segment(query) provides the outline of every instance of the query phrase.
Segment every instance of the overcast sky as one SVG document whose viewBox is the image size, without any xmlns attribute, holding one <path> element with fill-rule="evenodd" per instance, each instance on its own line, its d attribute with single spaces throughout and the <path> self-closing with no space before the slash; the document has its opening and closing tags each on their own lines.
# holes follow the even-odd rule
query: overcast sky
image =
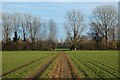
<svg viewBox="0 0 120 80">
<path fill-rule="evenodd" d="M 41 17 L 43 19 L 47 20 L 52 18 L 57 23 L 58 27 L 58 33 L 57 35 L 58 39 L 63 38 L 61 39 L 65 39 L 66 36 L 64 28 L 64 24 L 63 24 L 65 20 L 65 16 L 66 12 L 67 11 L 71 9 L 78 9 L 84 14 L 85 18 L 86 25 L 88 23 L 88 19 L 90 15 L 91 14 L 93 9 L 97 6 L 102 5 L 112 5 L 117 7 L 118 6 L 117 2 L 3 2 L 2 5 L 2 9 L 3 13 L 4 11 L 12 13 L 16 12 L 25 13 L 29 13 L 35 16 Z M 87 26 L 86 31 L 90 28 L 88 27 Z"/>
</svg>

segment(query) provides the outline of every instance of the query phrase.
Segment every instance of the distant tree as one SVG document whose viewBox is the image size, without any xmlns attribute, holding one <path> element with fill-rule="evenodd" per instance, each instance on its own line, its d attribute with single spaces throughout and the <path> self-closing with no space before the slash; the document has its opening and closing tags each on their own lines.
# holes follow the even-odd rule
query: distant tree
<svg viewBox="0 0 120 80">
<path fill-rule="evenodd" d="M 12 14 L 12 22 L 13 20 L 12 25 L 12 31 L 13 31 L 15 36 L 13 37 L 13 41 L 17 42 L 20 36 L 18 36 L 19 31 L 20 33 L 20 29 L 21 21 L 20 23 L 21 18 L 20 20 L 21 14 L 19 13 L 16 13 Z"/>
<path fill-rule="evenodd" d="M 72 44 L 70 38 L 67 36 L 65 39 L 65 46 L 66 48 L 70 48 L 70 47 Z"/>
<path fill-rule="evenodd" d="M 105 38 L 106 48 L 108 44 L 108 38 L 111 36 L 113 36 L 113 41 L 115 37 L 114 38 L 115 34 L 115 30 L 117 26 L 116 27 L 117 23 L 117 12 L 116 8 L 110 5 L 103 5 L 101 6 L 97 6 L 93 11 L 93 15 L 90 20 L 93 25 L 94 22 L 94 28 L 96 25 L 96 29 L 99 29 L 99 33 Z"/>
<path fill-rule="evenodd" d="M 21 25 L 23 37 L 23 41 L 26 41 L 27 32 L 28 24 L 29 20 L 27 19 L 29 19 L 27 15 L 28 14 L 22 14 L 21 17 Z"/>
<path fill-rule="evenodd" d="M 84 17 L 80 10 L 71 10 L 67 11 L 65 18 L 66 18 L 65 27 L 67 35 L 70 39 L 74 46 L 76 46 L 77 42 L 81 36 L 82 33 L 85 27 L 84 21 Z"/>
<path fill-rule="evenodd" d="M 48 25 L 46 21 L 44 21 L 46 20 L 42 21 L 41 26 L 41 32 L 40 30 L 41 37 L 40 35 L 41 40 L 46 40 L 48 36 Z"/>
<path fill-rule="evenodd" d="M 27 28 L 29 36 L 30 39 L 32 43 L 31 47 L 33 48 L 31 49 L 36 49 L 36 43 L 38 38 L 40 34 L 38 35 L 39 32 L 41 27 L 41 21 L 39 17 L 33 17 L 35 16 L 28 15 L 28 19 Z"/>
<path fill-rule="evenodd" d="M 10 39 L 10 38 L 12 31 L 12 19 L 11 14 L 4 12 L 2 15 L 2 39 L 4 42 L 8 42 Z"/>
<path fill-rule="evenodd" d="M 29 35 L 32 42 L 36 41 L 34 40 L 39 36 L 37 35 L 38 33 L 39 30 L 40 32 L 41 22 L 40 18 L 34 17 L 33 18 L 30 14 L 27 18 L 28 18 L 28 23 L 27 23 Z"/>
<path fill-rule="evenodd" d="M 103 35 L 101 35 L 101 28 L 98 28 L 101 26 L 97 23 L 93 23 L 95 22 L 91 23 L 90 24 L 91 28 L 90 29 L 89 35 L 91 36 L 93 41 L 95 41 L 97 49 L 99 49 L 99 44 L 102 40 L 103 39 Z"/>
<path fill-rule="evenodd" d="M 14 43 L 15 42 L 16 42 L 20 39 L 20 35 L 18 38 L 18 33 L 16 31 L 13 38 Z"/>
<path fill-rule="evenodd" d="M 56 37 L 57 31 L 57 24 L 52 20 L 54 19 L 50 19 L 48 23 L 48 31 L 49 29 L 48 39 L 50 44 L 50 48 L 55 48 Z"/>
</svg>

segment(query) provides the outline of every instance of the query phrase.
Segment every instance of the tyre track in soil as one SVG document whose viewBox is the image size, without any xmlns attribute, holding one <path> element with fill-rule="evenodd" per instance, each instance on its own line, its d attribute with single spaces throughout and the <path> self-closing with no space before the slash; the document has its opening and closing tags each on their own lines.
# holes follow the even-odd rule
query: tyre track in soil
<svg viewBox="0 0 120 80">
<path fill-rule="evenodd" d="M 10 70 L 10 71 L 3 74 L 2 75 L 2 76 L 0 74 L 0 77 L 6 76 L 7 75 L 12 73 L 16 71 L 29 65 L 43 59 L 48 58 L 46 57 L 50 56 L 54 54 L 53 52 L 52 54 L 39 59 L 31 61 L 27 63 L 22 65 L 22 66 L 17 67 L 16 69 Z"/>
<path fill-rule="evenodd" d="M 74 78 L 80 79 L 80 78 L 78 74 L 77 70 L 73 64 L 72 63 L 72 62 L 69 57 L 66 53 L 62 51 L 59 56 L 55 59 L 52 69 L 49 71 L 48 76 L 50 78 L 67 78 L 76 79 Z"/>
</svg>

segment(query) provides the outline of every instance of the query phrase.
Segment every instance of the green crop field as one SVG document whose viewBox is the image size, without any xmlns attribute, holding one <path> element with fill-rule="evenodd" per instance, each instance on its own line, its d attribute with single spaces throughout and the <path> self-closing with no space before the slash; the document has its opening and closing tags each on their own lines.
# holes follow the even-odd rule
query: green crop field
<svg viewBox="0 0 120 80">
<path fill-rule="evenodd" d="M 73 73 L 78 73 L 77 77 L 78 76 L 81 78 L 119 78 L 118 59 L 118 52 L 116 51 L 62 51 L 64 52 L 58 51 L 3 51 L 2 54 L 2 74 L 3 78 L 31 78 L 36 77 L 36 73 L 38 78 L 49 78 L 49 76 L 54 76 L 54 74 L 58 74 L 57 73 L 63 76 L 63 75 L 67 75 L 66 74 L 65 71 L 67 72 L 67 71 L 70 72 L 74 67 L 76 71 Z M 67 68 L 70 68 L 70 70 L 66 68 L 64 72 L 64 69 L 62 69 L 67 67 L 64 66 L 68 66 Z M 70 63 L 72 64 L 72 68 L 71 69 Z M 67 62 L 65 62 L 69 59 L 71 59 Z M 59 70 L 60 68 L 60 71 L 56 71 Z M 63 70 L 63 72 L 59 72 L 62 71 Z M 64 57 L 67 56 L 69 57 Z M 57 72 L 54 72 L 55 71 Z M 72 72 L 71 73 L 72 75 Z"/>
<path fill-rule="evenodd" d="M 83 78 L 115 78 L 119 76 L 118 69 L 118 51 L 68 51 L 65 53 L 69 53 L 68 54 L 76 66 L 79 73 L 82 79 Z"/>
<path fill-rule="evenodd" d="M 39 67 L 51 58 L 53 58 L 56 54 L 57 56 L 57 52 L 49 51 L 4 51 L 6 52 L 2 52 L 2 74 L 3 74 L 13 71 L 13 72 L 6 75 L 5 76 L 5 77 L 10 78 L 23 78 L 28 77 L 34 73 Z M 22 67 L 19 69 L 17 68 Z M 15 71 L 13 70 L 18 69 Z M 24 67 L 22 66 L 25 65 Z"/>
</svg>

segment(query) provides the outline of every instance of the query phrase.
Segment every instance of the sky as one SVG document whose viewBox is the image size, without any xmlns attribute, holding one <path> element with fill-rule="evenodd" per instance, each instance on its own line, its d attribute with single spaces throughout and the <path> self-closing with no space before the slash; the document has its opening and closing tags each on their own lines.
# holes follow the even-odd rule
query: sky
<svg viewBox="0 0 120 80">
<path fill-rule="evenodd" d="M 73 9 L 79 10 L 84 14 L 85 18 L 85 22 L 87 25 L 89 21 L 88 20 L 88 19 L 92 13 L 92 11 L 96 6 L 103 5 L 112 5 L 116 7 L 118 6 L 117 3 L 118 2 L 3 2 L 2 5 L 2 12 L 8 12 L 12 13 L 16 12 L 23 13 L 28 13 L 34 16 L 37 16 L 41 18 L 42 19 L 43 19 L 47 20 L 52 18 L 57 24 L 58 29 L 57 33 L 58 32 L 57 37 L 60 41 L 61 37 L 63 40 L 66 38 L 66 35 L 64 27 L 65 17 L 66 11 Z M 89 29 L 89 28 L 88 26 L 85 30 L 84 35 Z"/>
<path fill-rule="evenodd" d="M 0 0 L 3 2 L 118 2 L 120 0 Z"/>
</svg>

